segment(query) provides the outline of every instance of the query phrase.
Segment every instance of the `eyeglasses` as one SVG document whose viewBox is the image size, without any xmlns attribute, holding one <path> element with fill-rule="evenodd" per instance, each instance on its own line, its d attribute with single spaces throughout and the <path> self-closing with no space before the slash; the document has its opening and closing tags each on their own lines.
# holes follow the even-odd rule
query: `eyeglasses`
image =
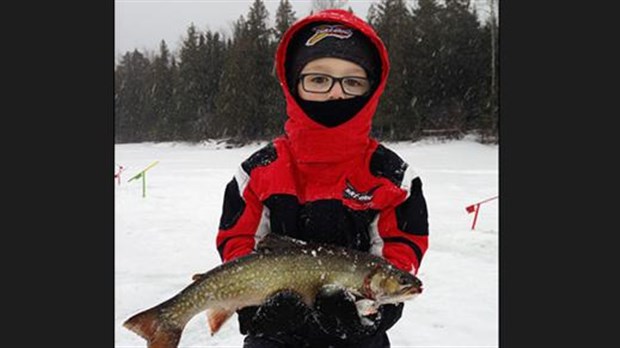
<svg viewBox="0 0 620 348">
<path fill-rule="evenodd" d="M 363 96 L 369 92 L 370 88 L 370 83 L 367 78 L 350 76 L 340 77 L 339 78 L 324 74 L 312 73 L 300 75 L 300 82 L 301 80 L 303 90 L 310 93 L 328 93 L 334 86 L 335 82 L 339 82 L 344 94 L 355 96 Z"/>
</svg>

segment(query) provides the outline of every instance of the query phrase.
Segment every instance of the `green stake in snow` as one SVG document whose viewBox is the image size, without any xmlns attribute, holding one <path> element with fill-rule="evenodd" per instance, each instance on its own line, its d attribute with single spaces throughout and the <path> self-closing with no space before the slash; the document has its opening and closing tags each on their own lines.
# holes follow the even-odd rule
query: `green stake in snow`
<svg viewBox="0 0 620 348">
<path fill-rule="evenodd" d="M 142 178 L 142 187 L 143 197 L 146 197 L 146 172 L 157 164 L 158 164 L 159 161 L 155 161 L 150 164 L 144 169 L 128 180 L 128 182 L 131 182 L 132 180 Z"/>
</svg>

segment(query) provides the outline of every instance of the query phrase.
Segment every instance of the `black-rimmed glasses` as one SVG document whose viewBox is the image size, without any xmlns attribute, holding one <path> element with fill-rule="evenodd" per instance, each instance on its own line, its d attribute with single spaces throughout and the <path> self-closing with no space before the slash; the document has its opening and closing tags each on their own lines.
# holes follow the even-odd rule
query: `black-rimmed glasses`
<svg viewBox="0 0 620 348">
<path fill-rule="evenodd" d="M 300 80 L 304 91 L 311 93 L 328 93 L 333 87 L 336 82 L 339 82 L 344 94 L 355 96 L 362 96 L 368 93 L 370 89 L 370 83 L 367 78 L 351 76 L 337 77 L 325 74 L 313 73 L 306 74 L 300 74 Z"/>
</svg>

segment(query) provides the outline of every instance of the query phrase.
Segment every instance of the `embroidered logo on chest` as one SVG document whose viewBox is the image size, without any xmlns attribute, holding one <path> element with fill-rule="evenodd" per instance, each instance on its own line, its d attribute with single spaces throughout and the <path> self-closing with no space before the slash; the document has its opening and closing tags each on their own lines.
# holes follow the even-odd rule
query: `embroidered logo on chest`
<svg viewBox="0 0 620 348">
<path fill-rule="evenodd" d="M 357 190 L 349 181 L 350 180 L 345 180 L 345 184 L 346 186 L 343 192 L 343 197 L 345 198 L 354 200 L 361 203 L 365 203 L 370 202 L 373 198 L 374 192 L 382 185 L 378 185 L 365 192 Z"/>
</svg>

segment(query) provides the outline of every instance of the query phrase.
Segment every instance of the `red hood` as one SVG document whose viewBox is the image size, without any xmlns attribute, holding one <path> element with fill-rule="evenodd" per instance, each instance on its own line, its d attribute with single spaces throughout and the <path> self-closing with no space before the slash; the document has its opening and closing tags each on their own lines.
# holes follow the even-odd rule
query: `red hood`
<svg viewBox="0 0 620 348">
<path fill-rule="evenodd" d="M 371 26 L 366 22 L 345 10 L 335 9 L 322 11 L 304 18 L 293 24 L 284 34 L 276 52 L 276 71 L 286 99 L 288 120 L 285 125 L 285 131 L 297 160 L 303 163 L 326 163 L 341 162 L 362 155 L 370 141 L 369 136 L 372 118 L 376 110 L 379 99 L 384 90 L 389 70 L 389 63 L 387 51 L 383 43 Z M 286 53 L 291 37 L 300 29 L 310 23 L 324 21 L 340 23 L 358 30 L 367 36 L 376 47 L 380 55 L 382 66 L 380 83 L 367 103 L 353 118 L 338 126 L 331 128 L 326 127 L 316 122 L 306 115 L 289 91 L 285 71 L 285 61 Z"/>
</svg>

